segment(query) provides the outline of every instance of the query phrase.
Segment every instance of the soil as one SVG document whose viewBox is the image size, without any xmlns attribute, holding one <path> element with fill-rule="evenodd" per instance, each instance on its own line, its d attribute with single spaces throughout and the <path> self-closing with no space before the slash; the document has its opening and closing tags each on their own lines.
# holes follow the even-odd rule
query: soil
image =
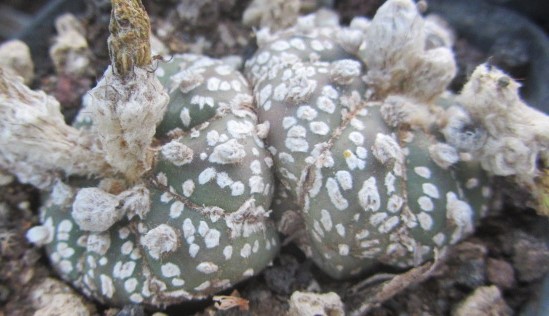
<svg viewBox="0 0 549 316">
<path fill-rule="evenodd" d="M 435 263 L 410 272 L 382 268 L 376 276 L 366 275 L 345 281 L 334 281 L 324 274 L 293 245 L 285 246 L 273 264 L 259 275 L 237 286 L 238 294 L 249 301 L 249 310 L 243 312 L 237 308 L 225 311 L 218 311 L 211 300 L 174 306 L 162 311 L 144 310 L 138 306 L 127 306 L 119 309 L 102 306 L 83 298 L 92 313 L 99 315 L 150 315 L 159 312 L 169 315 L 283 315 L 288 311 L 290 296 L 295 291 L 336 292 L 345 304 L 347 312 L 380 316 L 397 315 L 465 315 L 466 299 L 479 299 L 477 306 L 483 305 L 477 290 L 495 286 L 501 295 L 499 299 L 494 297 L 480 315 L 509 315 L 524 312 L 540 292 L 543 280 L 549 271 L 549 219 L 538 216 L 532 209 L 517 206 L 505 197 L 477 229 L 474 235 L 457 245 Z M 43 251 L 30 245 L 25 238 L 26 231 L 38 222 L 38 209 L 40 205 L 40 193 L 37 189 L 14 181 L 0 186 L 0 315 L 33 315 L 38 308 L 29 294 L 32 288 L 49 276 L 56 278 Z M 180 21 L 174 11 L 177 1 L 149 1 L 143 1 L 150 13 L 153 28 L 172 53 L 191 51 L 217 57 L 233 54 L 245 57 L 254 53 L 252 30 L 240 24 L 241 14 L 250 1 L 204 1 L 211 3 L 200 20 L 191 25 L 188 21 Z M 80 97 L 91 87 L 108 63 L 106 45 L 109 10 L 108 1 L 97 0 L 80 16 L 86 27 L 88 39 L 93 45 L 95 72 L 85 79 L 53 75 L 51 65 L 42 65 L 46 74 L 35 80 L 34 87 L 59 96 L 68 121 L 78 109 Z M 457 38 L 456 47 L 462 82 L 473 66 L 487 59 L 487 55 L 463 38 Z M 348 22 L 353 15 L 372 15 L 383 0 L 364 1 L 340 0 L 333 5 L 341 14 L 342 22 Z M 17 9 L 22 9 L 19 1 L 8 1 Z"/>
</svg>

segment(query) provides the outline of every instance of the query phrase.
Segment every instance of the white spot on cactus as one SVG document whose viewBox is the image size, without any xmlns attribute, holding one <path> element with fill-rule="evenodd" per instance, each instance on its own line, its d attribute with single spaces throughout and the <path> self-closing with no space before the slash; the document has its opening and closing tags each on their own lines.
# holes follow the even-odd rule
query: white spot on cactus
<svg viewBox="0 0 549 316">
<path fill-rule="evenodd" d="M 337 232 L 341 237 L 345 237 L 345 227 L 340 223 L 335 226 Z"/>
<path fill-rule="evenodd" d="M 193 70 L 185 70 L 180 72 L 179 72 L 174 75 L 170 78 L 172 82 L 171 81 L 171 86 L 170 93 L 174 92 L 179 86 L 180 91 L 185 94 L 191 91 L 202 84 L 205 78 L 197 71 Z M 159 70 L 163 68 L 159 68 Z"/>
<path fill-rule="evenodd" d="M 304 41 L 299 38 L 292 38 L 289 42 L 291 46 L 299 50 L 305 50 L 306 47 Z"/>
<path fill-rule="evenodd" d="M 132 302 L 138 304 L 142 303 L 144 299 L 143 298 L 139 293 L 134 293 L 129 296 L 131 297 L 129 297 Z"/>
<path fill-rule="evenodd" d="M 386 164 L 387 162 L 392 161 L 401 162 L 404 157 L 400 146 L 393 137 L 377 132 L 375 142 L 372 149 L 374 155 L 382 164 Z"/>
<path fill-rule="evenodd" d="M 232 183 L 231 186 L 231 195 L 234 196 L 239 196 L 243 194 L 245 190 L 245 187 L 243 183 L 239 181 Z"/>
<path fill-rule="evenodd" d="M 209 78 L 207 82 L 207 89 L 210 91 L 216 91 L 219 89 L 220 81 L 218 78 L 214 77 L 210 78 Z"/>
<path fill-rule="evenodd" d="M 219 134 L 217 131 L 213 130 L 207 133 L 206 138 L 208 145 L 209 146 L 213 146 L 219 142 Z"/>
<path fill-rule="evenodd" d="M 395 185 L 394 185 L 396 178 L 393 174 L 392 172 L 388 172 L 385 178 L 385 185 L 387 190 L 387 194 L 391 194 L 391 193 L 395 192 Z"/>
<path fill-rule="evenodd" d="M 455 227 L 454 231 L 451 236 L 450 243 L 454 244 L 461 240 L 464 236 L 472 232 L 473 232 L 473 212 L 469 204 L 465 202 L 458 199 L 455 193 L 449 191 L 446 195 L 447 202 L 446 207 L 446 216 L 448 221 L 451 226 Z"/>
<path fill-rule="evenodd" d="M 133 251 L 134 247 L 134 245 L 132 241 L 126 241 L 121 247 L 121 253 L 124 255 L 128 255 Z"/>
<path fill-rule="evenodd" d="M 231 90 L 231 85 L 228 81 L 224 81 L 220 83 L 219 89 L 222 91 L 227 91 Z"/>
<path fill-rule="evenodd" d="M 195 234 L 196 230 L 195 227 L 192 222 L 191 219 L 187 218 L 184 221 L 182 226 L 184 238 L 187 239 L 191 237 Z"/>
<path fill-rule="evenodd" d="M 318 135 L 326 135 L 330 132 L 330 128 L 329 127 L 326 123 L 322 122 L 311 122 L 309 125 L 311 132 Z"/>
<path fill-rule="evenodd" d="M 268 84 L 260 90 L 258 100 L 260 106 L 262 106 L 271 98 L 272 90 L 272 85 L 270 84 Z"/>
<path fill-rule="evenodd" d="M 253 174 L 257 175 L 261 174 L 261 164 L 259 160 L 255 160 L 250 164 L 250 168 Z"/>
<path fill-rule="evenodd" d="M 200 185 L 203 185 L 207 183 L 216 177 L 216 173 L 217 173 L 216 169 L 212 167 L 209 167 L 204 170 L 199 174 L 198 181 Z"/>
<path fill-rule="evenodd" d="M 351 140 L 356 146 L 360 146 L 363 145 L 364 141 L 364 137 L 361 133 L 354 131 L 349 134 L 349 140 Z"/>
<path fill-rule="evenodd" d="M 130 232 L 129 228 L 125 227 L 121 227 L 118 232 L 119 234 L 119 238 L 123 240 L 129 237 L 130 233 Z"/>
<path fill-rule="evenodd" d="M 223 248 L 223 254 L 225 258 L 225 260 L 230 260 L 232 256 L 233 248 L 233 247 L 229 245 Z"/>
<path fill-rule="evenodd" d="M 166 224 L 161 224 L 155 228 L 148 231 L 140 240 L 141 245 L 142 245 L 148 249 L 149 255 L 155 259 L 159 259 L 161 255 L 168 252 L 172 252 L 176 250 L 178 246 L 178 237 L 176 231 L 170 226 Z"/>
<path fill-rule="evenodd" d="M 437 187 L 431 183 L 424 183 L 422 186 L 423 192 L 427 195 L 433 198 L 438 199 L 440 196 Z"/>
<path fill-rule="evenodd" d="M 363 122 L 360 120 L 356 118 L 352 118 L 354 119 L 351 119 L 350 124 L 352 127 L 360 131 L 364 130 L 366 128 Z"/>
<path fill-rule="evenodd" d="M 215 264 L 211 262 L 201 262 L 201 263 L 197 265 L 196 270 L 205 274 L 209 274 L 214 273 L 218 271 L 218 266 Z"/>
<path fill-rule="evenodd" d="M 62 260 L 59 264 L 58 266 L 62 274 L 68 274 L 72 272 L 74 268 L 71 261 L 67 260 Z"/>
<path fill-rule="evenodd" d="M 171 263 L 166 263 L 161 266 L 161 272 L 164 277 L 169 278 L 176 277 L 181 275 L 181 271 L 179 267 L 175 264 Z"/>
<path fill-rule="evenodd" d="M 338 247 L 339 255 L 344 256 L 348 256 L 350 250 L 348 245 L 346 244 L 339 244 Z"/>
<path fill-rule="evenodd" d="M 304 138 L 299 138 L 287 137 L 285 141 L 285 145 L 290 151 L 295 152 L 307 152 L 309 145 L 306 139 Z"/>
<path fill-rule="evenodd" d="M 432 200 L 428 197 L 426 196 L 422 196 L 418 198 L 418 203 L 421 209 L 421 210 L 430 212 L 431 211 L 435 208 L 434 207 Z"/>
<path fill-rule="evenodd" d="M 311 41 L 311 45 L 312 49 L 313 49 L 317 51 L 323 51 L 325 48 L 323 44 L 319 40 L 315 39 Z"/>
<path fill-rule="evenodd" d="M 181 110 L 180 115 L 180 119 L 184 126 L 187 127 L 190 125 L 191 119 L 189 111 L 190 110 L 186 107 L 185 107 Z"/>
<path fill-rule="evenodd" d="M 320 221 L 327 232 L 331 231 L 332 227 L 332 221 L 330 213 L 327 210 L 323 209 L 321 211 L 321 216 Z"/>
<path fill-rule="evenodd" d="M 114 294 L 115 290 L 112 279 L 108 276 L 103 274 L 100 277 L 101 289 L 101 293 L 105 296 L 109 298 L 112 298 Z"/>
<path fill-rule="evenodd" d="M 357 157 L 353 152 L 349 150 L 345 150 L 343 154 L 344 157 L 347 165 L 350 170 L 354 170 L 358 168 L 359 170 L 363 170 L 365 167 L 365 162 L 364 160 Z"/>
<path fill-rule="evenodd" d="M 99 259 L 99 265 L 104 266 L 108 264 L 108 259 L 105 257 L 103 257 Z"/>
<path fill-rule="evenodd" d="M 283 118 L 282 125 L 284 129 L 287 129 L 293 126 L 297 123 L 297 121 L 294 117 L 290 116 L 288 116 Z"/>
<path fill-rule="evenodd" d="M 330 200 L 335 207 L 339 210 L 345 210 L 349 205 L 348 201 L 344 198 L 340 191 L 337 181 L 333 178 L 328 178 L 326 183 L 326 187 Z"/>
<path fill-rule="evenodd" d="M 379 210 L 381 203 L 375 177 L 371 177 L 362 183 L 363 185 L 361 189 L 358 193 L 359 203 L 366 212 L 370 210 L 375 212 Z"/>
<path fill-rule="evenodd" d="M 253 135 L 254 129 L 255 131 L 255 126 L 252 122 L 248 121 L 239 121 L 231 120 L 227 122 L 227 130 L 232 137 L 236 139 L 241 139 L 251 135 Z"/>
<path fill-rule="evenodd" d="M 242 275 L 244 277 L 250 277 L 254 276 L 255 272 L 254 273 L 254 269 L 250 268 L 246 270 L 245 270 Z"/>
<path fill-rule="evenodd" d="M 439 232 L 432 238 L 433 242 L 439 247 L 441 247 L 443 246 L 446 239 L 445 235 L 444 234 Z"/>
<path fill-rule="evenodd" d="M 313 223 L 313 229 L 315 233 L 317 233 L 318 236 L 321 237 L 324 237 L 324 232 L 321 227 L 319 222 L 316 219 Z M 320 238 L 319 237 L 319 242 L 320 240 Z"/>
<path fill-rule="evenodd" d="M 392 213 L 394 213 L 398 212 L 401 208 L 404 202 L 402 197 L 398 195 L 394 194 L 392 194 L 387 203 L 387 210 Z"/>
<path fill-rule="evenodd" d="M 231 164 L 238 163 L 242 161 L 246 155 L 244 148 L 236 139 L 232 139 L 224 143 L 217 145 L 214 149 L 212 153 L 209 157 L 209 161 L 214 163 L 223 164 Z"/>
<path fill-rule="evenodd" d="M 479 180 L 476 178 L 471 178 L 467 180 L 465 184 L 465 187 L 470 190 L 475 188 L 478 187 L 479 183 Z"/>
<path fill-rule="evenodd" d="M 178 278 L 173 278 L 171 281 L 172 285 L 178 287 L 182 287 L 185 283 L 186 282 L 182 279 Z"/>
<path fill-rule="evenodd" d="M 168 182 L 166 174 L 162 172 L 160 172 L 156 175 L 156 179 L 159 184 L 165 186 L 167 186 L 167 182 Z"/>
<path fill-rule="evenodd" d="M 316 118 L 318 114 L 318 112 L 310 106 L 308 105 L 303 105 L 298 108 L 296 113 L 298 118 L 304 120 L 310 121 Z"/>
<path fill-rule="evenodd" d="M 455 148 L 447 144 L 443 143 L 439 143 L 434 145 L 429 146 L 429 153 L 432 160 L 441 168 L 446 169 L 459 161 L 459 155 Z"/>
<path fill-rule="evenodd" d="M 271 48 L 276 51 L 283 51 L 289 49 L 290 47 L 289 43 L 283 40 L 279 40 L 271 44 Z"/>
<path fill-rule="evenodd" d="M 172 201 L 173 200 L 173 196 L 168 192 L 164 192 L 160 197 L 160 201 L 163 203 L 168 203 Z"/>
<path fill-rule="evenodd" d="M 390 231 L 398 225 L 400 221 L 398 217 L 399 216 L 392 216 L 381 225 L 379 226 L 378 231 L 383 234 L 390 232 Z"/>
<path fill-rule="evenodd" d="M 87 243 L 86 247 L 88 252 L 94 252 L 100 255 L 105 255 L 109 249 L 110 247 L 111 242 L 110 237 L 109 235 L 105 233 L 106 234 L 90 234 L 87 239 Z"/>
<path fill-rule="evenodd" d="M 334 113 L 336 106 L 332 100 L 327 97 L 323 96 L 319 96 L 321 97 L 318 97 L 316 105 L 319 109 L 330 114 Z"/>
<path fill-rule="evenodd" d="M 217 183 L 219 187 L 224 188 L 233 184 L 234 182 L 226 172 L 219 172 L 221 173 L 217 173 L 216 182 Z"/>
<path fill-rule="evenodd" d="M 370 224 L 374 226 L 379 226 L 388 216 L 388 214 L 386 213 L 376 213 L 370 217 Z"/>
<path fill-rule="evenodd" d="M 285 101 L 286 96 L 288 92 L 288 89 L 285 83 L 281 83 L 274 89 L 274 93 L 272 97 L 273 100 L 278 101 Z"/>
<path fill-rule="evenodd" d="M 59 242 L 56 247 L 56 250 L 59 255 L 63 258 L 70 258 L 75 252 L 73 248 L 69 247 L 67 243 L 63 242 Z"/>
<path fill-rule="evenodd" d="M 343 190 L 347 190 L 352 189 L 353 185 L 353 181 L 352 176 L 349 172 L 344 170 L 341 170 L 336 172 L 336 177 L 337 179 L 339 184 Z"/>
<path fill-rule="evenodd" d="M 356 149 L 356 153 L 357 157 L 363 160 L 367 158 L 368 153 L 366 148 L 359 146 Z"/>
<path fill-rule="evenodd" d="M 170 217 L 175 219 L 179 217 L 183 211 L 185 207 L 185 206 L 182 202 L 178 201 L 175 201 L 171 204 L 170 209 L 170 214 L 169 212 Z"/>
<path fill-rule="evenodd" d="M 431 172 L 429 168 L 423 166 L 419 166 L 414 168 L 414 172 L 418 175 L 426 179 L 429 179 L 431 176 Z"/>
<path fill-rule="evenodd" d="M 190 103 L 192 105 L 198 105 L 200 110 L 202 110 L 204 107 L 206 105 L 210 107 L 214 107 L 215 103 L 213 98 L 211 97 L 207 97 L 196 95 L 194 95 L 191 100 Z"/>
<path fill-rule="evenodd" d="M 131 261 L 130 261 L 123 263 L 120 261 L 118 261 L 113 268 L 113 272 L 112 275 L 114 278 L 121 279 L 125 279 L 129 277 L 133 274 L 136 264 L 135 262 Z"/>
<path fill-rule="evenodd" d="M 182 185 L 183 194 L 185 197 L 189 197 L 193 194 L 195 187 L 194 181 L 191 179 L 187 179 Z"/>
<path fill-rule="evenodd" d="M 138 282 L 136 278 L 130 278 L 124 282 L 124 288 L 126 292 L 130 293 L 134 292 L 138 284 Z"/>
<path fill-rule="evenodd" d="M 250 177 L 249 181 L 249 185 L 251 190 L 250 192 L 251 194 L 255 193 L 259 193 L 263 192 L 265 185 L 263 181 L 263 177 L 261 176 L 256 176 L 258 175 Z"/>
<path fill-rule="evenodd" d="M 220 233 L 218 230 L 214 229 L 209 229 L 207 233 L 205 234 L 204 239 L 205 244 L 207 248 L 213 248 L 219 245 Z"/>
<path fill-rule="evenodd" d="M 418 221 L 422 229 L 428 231 L 432 229 L 433 222 L 432 217 L 428 214 L 424 212 L 422 212 L 417 215 L 417 217 Z"/>
<path fill-rule="evenodd" d="M 195 258 L 197 254 L 200 249 L 200 246 L 194 243 L 189 246 L 189 255 L 193 258 Z"/>
<path fill-rule="evenodd" d="M 248 258 L 251 254 L 251 245 L 249 243 L 245 243 L 240 252 L 241 257 L 246 258 Z"/>
<path fill-rule="evenodd" d="M 267 51 L 265 51 L 256 56 L 256 60 L 257 64 L 262 64 L 266 63 L 269 59 L 270 57 L 270 53 Z"/>
<path fill-rule="evenodd" d="M 210 281 L 206 281 L 204 282 L 198 286 L 194 288 L 197 291 L 201 291 L 199 292 L 207 290 L 211 285 Z"/>
<path fill-rule="evenodd" d="M 355 236 L 356 239 L 359 240 L 367 238 L 369 235 L 369 231 L 367 229 L 363 229 L 363 230 L 358 231 Z"/>
</svg>

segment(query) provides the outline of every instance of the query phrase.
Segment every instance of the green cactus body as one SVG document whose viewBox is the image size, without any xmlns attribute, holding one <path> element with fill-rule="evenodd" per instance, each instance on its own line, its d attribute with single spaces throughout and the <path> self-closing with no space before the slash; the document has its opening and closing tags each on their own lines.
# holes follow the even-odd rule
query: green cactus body
<svg viewBox="0 0 549 316">
<path fill-rule="evenodd" d="M 271 167 L 273 163 L 260 138 L 249 87 L 242 75 L 218 61 L 194 55 L 175 56 L 169 63 L 159 64 L 159 76 L 171 93 L 171 98 L 166 117 L 157 130 L 158 147 L 152 168 L 144 177 L 143 189 L 148 197 L 150 208 L 136 209 L 127 213 L 106 231 L 94 232 L 81 230 L 75 221 L 72 206 L 79 188 L 94 186 L 94 183 L 77 183 L 70 187 L 59 182 L 42 211 L 43 224 L 52 232 L 53 238 L 46 247 L 53 264 L 63 277 L 95 299 L 113 305 L 136 303 L 163 306 L 188 300 L 204 298 L 256 274 L 271 262 L 279 247 L 278 236 L 275 228 L 268 218 L 270 205 L 274 190 Z M 178 74 L 181 70 L 200 75 L 203 79 L 188 85 L 184 75 Z M 120 197 L 121 192 L 111 192 L 113 197 Z M 121 199 L 120 205 L 128 201 Z"/>
<path fill-rule="evenodd" d="M 335 27 L 301 31 L 297 28 L 272 35 L 246 64 L 246 74 L 254 85 L 254 92 L 258 103 L 260 120 L 270 123 L 271 132 L 266 140 L 274 159 L 276 175 L 298 207 L 308 236 L 312 259 L 332 277 L 343 278 L 369 270 L 378 264 L 406 267 L 417 265 L 429 259 L 472 232 L 489 195 L 485 186 L 487 180 L 476 163 L 452 161 L 458 153 L 437 140 L 438 131 L 429 132 L 407 126 L 392 127 L 384 121 L 383 102 L 366 102 L 372 92 L 361 78 L 368 70 L 361 60 L 349 53 L 340 42 L 327 38 L 324 34 L 339 34 L 343 29 Z M 275 204 L 274 208 L 282 207 L 288 203 Z"/>
</svg>

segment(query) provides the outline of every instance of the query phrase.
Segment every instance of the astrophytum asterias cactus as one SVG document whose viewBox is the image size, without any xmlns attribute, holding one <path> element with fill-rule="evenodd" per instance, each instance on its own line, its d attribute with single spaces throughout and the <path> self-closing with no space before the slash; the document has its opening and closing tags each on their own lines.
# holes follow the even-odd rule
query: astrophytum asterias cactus
<svg viewBox="0 0 549 316">
<path fill-rule="evenodd" d="M 445 143 L 436 118 L 444 117 L 444 109 L 434 104 L 433 100 L 442 93 L 454 74 L 455 68 L 451 51 L 446 47 L 425 47 L 428 29 L 411 0 L 387 1 L 372 21 L 356 18 L 349 28 L 339 27 L 337 20 L 316 16 L 301 18 L 296 27 L 272 34 L 264 30 L 258 32 L 258 51 L 246 64 L 246 73 L 253 85 L 259 109 L 260 120 L 271 125 L 266 142 L 274 158 L 275 170 L 283 188 L 296 205 L 310 243 L 303 247 L 320 267 L 333 277 L 341 278 L 368 270 L 380 263 L 401 267 L 413 266 L 427 260 L 472 232 L 489 195 L 486 178 L 476 163 L 463 161 L 457 149 Z"/>
<path fill-rule="evenodd" d="M 144 303 L 155 305 L 165 305 L 190 299 L 206 297 L 253 275 L 269 264 L 278 248 L 278 237 L 273 225 L 268 222 L 269 208 L 273 191 L 272 160 L 263 148 L 263 143 L 259 135 L 266 133 L 257 125 L 249 86 L 243 76 L 229 66 L 209 58 L 191 55 L 174 56 L 170 62 L 159 66 L 157 73 L 168 89 L 171 98 L 165 119 L 160 123 L 156 137 L 159 144 L 151 169 L 144 177 L 143 183 L 121 191 L 125 184 L 115 180 L 104 180 L 95 187 L 89 181 L 71 186 L 59 182 L 55 187 L 43 210 L 42 216 L 49 240 L 45 240 L 46 248 L 54 266 L 63 276 L 90 296 L 110 304 Z"/>
</svg>

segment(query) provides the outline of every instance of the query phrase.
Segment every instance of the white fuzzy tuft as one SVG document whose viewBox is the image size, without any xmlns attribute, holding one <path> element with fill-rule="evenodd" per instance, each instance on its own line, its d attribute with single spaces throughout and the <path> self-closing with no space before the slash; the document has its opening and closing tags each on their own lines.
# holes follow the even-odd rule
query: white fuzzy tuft
<svg viewBox="0 0 549 316">
<path fill-rule="evenodd" d="M 155 259 L 160 259 L 161 254 L 175 251 L 178 247 L 178 237 L 176 231 L 170 226 L 165 224 L 161 224 L 155 228 L 148 231 L 141 239 L 141 244 L 148 249 L 149 254 Z"/>
<path fill-rule="evenodd" d="M 74 220 L 82 230 L 96 232 L 103 232 L 107 230 L 119 220 L 121 219 L 124 213 L 120 207 L 120 200 L 115 196 L 97 188 L 84 188 L 79 190 L 73 203 L 73 209 L 71 214 Z"/>
</svg>

